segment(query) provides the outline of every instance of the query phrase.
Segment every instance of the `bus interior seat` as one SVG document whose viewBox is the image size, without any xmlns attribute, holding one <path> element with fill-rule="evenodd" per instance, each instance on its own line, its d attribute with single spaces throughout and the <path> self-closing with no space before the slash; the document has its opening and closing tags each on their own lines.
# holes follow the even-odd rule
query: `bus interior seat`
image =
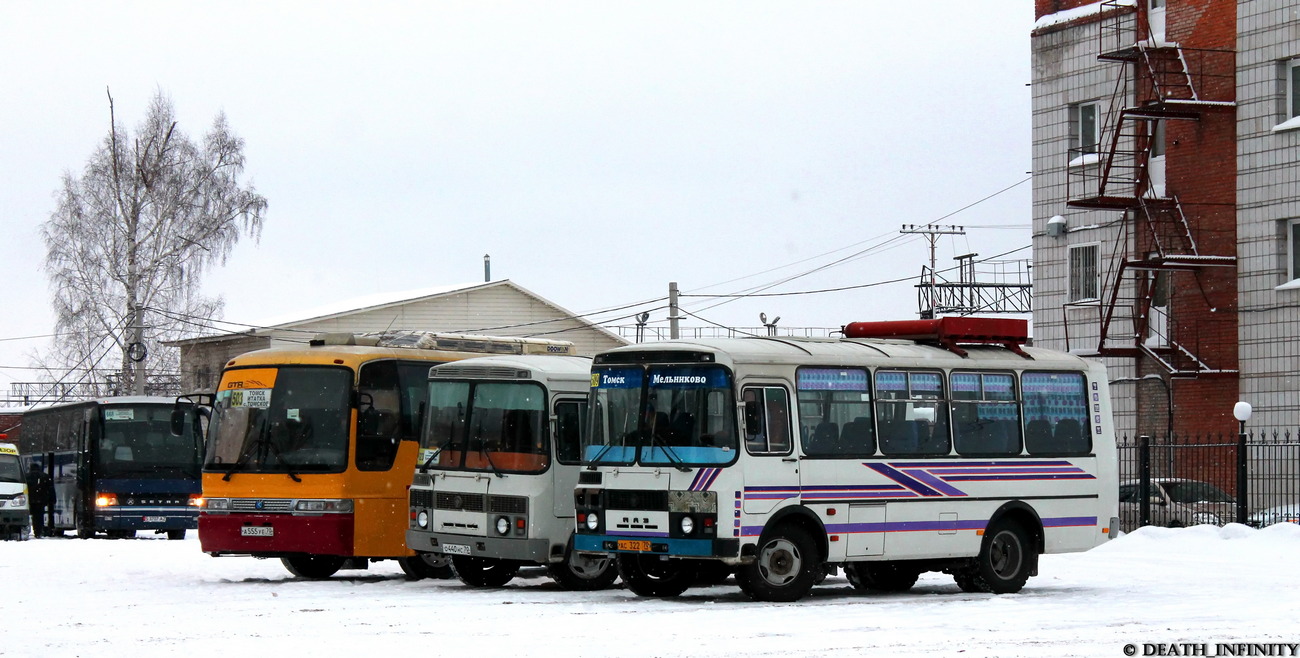
<svg viewBox="0 0 1300 658">
<path fill-rule="evenodd" d="M 836 451 L 839 435 L 839 429 L 837 424 L 829 421 L 823 421 L 815 427 L 809 447 L 809 452 L 815 454 L 831 454 Z"/>
<path fill-rule="evenodd" d="M 1044 419 L 1036 419 L 1028 422 L 1025 431 L 1025 440 L 1026 448 L 1031 454 L 1038 453 L 1052 452 L 1053 438 L 1051 422 Z"/>
<path fill-rule="evenodd" d="M 875 452 L 875 443 L 873 439 L 871 424 L 868 418 L 860 416 L 849 422 L 845 423 L 840 436 L 840 446 L 846 454 L 870 454 Z"/>
<path fill-rule="evenodd" d="M 1057 424 L 1054 435 L 1056 445 L 1061 451 L 1073 453 L 1081 452 L 1086 449 L 1086 443 L 1078 420 L 1071 418 L 1062 418 Z"/>
<path fill-rule="evenodd" d="M 914 454 L 920 446 L 917 421 L 901 420 L 882 425 L 880 441 L 882 451 L 886 454 Z"/>
</svg>

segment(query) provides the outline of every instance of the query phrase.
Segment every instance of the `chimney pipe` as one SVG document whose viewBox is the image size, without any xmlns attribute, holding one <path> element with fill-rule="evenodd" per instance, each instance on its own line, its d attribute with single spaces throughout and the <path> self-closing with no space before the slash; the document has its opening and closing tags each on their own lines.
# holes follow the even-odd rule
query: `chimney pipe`
<svg viewBox="0 0 1300 658">
<path fill-rule="evenodd" d="M 485 253 L 484 258 L 484 278 L 485 282 L 491 282 L 490 269 L 491 264 L 490 261 L 490 255 Z"/>
</svg>

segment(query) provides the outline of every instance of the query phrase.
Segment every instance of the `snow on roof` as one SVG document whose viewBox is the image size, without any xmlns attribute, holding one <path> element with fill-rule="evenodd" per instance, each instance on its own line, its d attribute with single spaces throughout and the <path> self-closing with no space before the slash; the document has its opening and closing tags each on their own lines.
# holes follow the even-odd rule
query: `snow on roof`
<svg viewBox="0 0 1300 658">
<path fill-rule="evenodd" d="M 505 280 L 496 282 L 461 284 L 393 292 L 376 293 L 360 297 L 338 301 L 313 308 L 283 314 L 252 323 L 255 327 L 264 328 L 285 326 L 347 313 L 355 312 L 440 295 L 496 284 L 503 283 Z"/>
<path fill-rule="evenodd" d="M 1045 28 L 1063 24 L 1076 20 L 1097 15 L 1103 11 L 1103 3 L 1099 1 L 1090 4 L 1041 16 L 1035 23 L 1032 30 L 1036 31 Z M 1105 9 L 1119 6 L 1126 7 L 1136 7 L 1136 0 L 1115 0 L 1106 3 Z"/>
</svg>

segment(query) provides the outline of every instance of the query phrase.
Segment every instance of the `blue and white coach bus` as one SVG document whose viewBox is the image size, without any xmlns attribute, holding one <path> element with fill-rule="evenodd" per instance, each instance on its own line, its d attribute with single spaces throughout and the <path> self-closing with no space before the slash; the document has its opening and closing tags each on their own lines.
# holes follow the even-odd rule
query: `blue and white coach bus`
<svg viewBox="0 0 1300 658">
<path fill-rule="evenodd" d="M 842 339 L 745 338 L 649 343 L 615 349 L 596 355 L 591 376 L 590 419 L 583 449 L 585 467 L 575 491 L 575 550 L 593 555 L 615 555 L 623 582 L 642 596 L 676 596 L 692 585 L 700 564 L 734 566 L 738 586 L 757 601 L 792 601 L 803 597 L 822 576 L 841 565 L 857 589 L 903 591 L 929 570 L 950 573 L 963 591 L 1015 593 L 1037 572 L 1039 554 L 1088 550 L 1117 534 L 1117 466 L 1105 366 L 1060 352 L 1025 347 L 1027 322 L 1007 319 L 944 318 L 935 320 L 849 324 Z"/>
<path fill-rule="evenodd" d="M 127 396 L 33 408 L 24 413 L 20 448 L 26 468 L 35 465 L 48 476 L 52 491 L 45 528 L 52 535 L 71 530 L 84 539 L 102 533 L 113 538 L 131 537 L 141 530 L 165 533 L 169 539 L 183 539 L 187 530 L 196 528 L 201 496 L 200 469 L 204 438 L 198 414 L 186 413 L 181 435 L 172 434 L 171 418 L 177 402 L 172 398 Z"/>
</svg>

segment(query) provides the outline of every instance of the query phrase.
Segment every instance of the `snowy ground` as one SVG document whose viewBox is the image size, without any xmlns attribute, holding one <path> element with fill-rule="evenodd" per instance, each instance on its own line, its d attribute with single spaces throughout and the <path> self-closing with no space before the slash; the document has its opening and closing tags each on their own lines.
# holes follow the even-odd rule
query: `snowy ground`
<svg viewBox="0 0 1300 658">
<path fill-rule="evenodd" d="M 864 595 L 855 593 L 843 577 L 831 577 L 808 598 L 792 605 L 748 602 L 733 584 L 693 590 L 676 599 L 648 601 L 621 589 L 592 593 L 564 593 L 538 571 L 499 590 L 473 590 L 453 581 L 407 582 L 391 562 L 322 582 L 295 580 L 276 561 L 205 556 L 196 541 L 51 539 L 0 543 L 0 578 L 5 594 L 0 607 L 0 654 L 23 656 L 117 655 L 260 656 L 373 656 L 417 653 L 426 656 L 590 656 L 628 658 L 662 656 L 1123 656 L 1128 643 L 1142 656 L 1148 643 L 1207 643 L 1210 656 L 1218 643 L 1300 643 L 1300 526 L 1283 524 L 1258 531 L 1234 524 L 1226 528 L 1144 529 L 1083 554 L 1045 556 L 1038 576 L 1018 595 L 963 594 L 948 577 L 930 573 L 908 594 Z"/>
</svg>

